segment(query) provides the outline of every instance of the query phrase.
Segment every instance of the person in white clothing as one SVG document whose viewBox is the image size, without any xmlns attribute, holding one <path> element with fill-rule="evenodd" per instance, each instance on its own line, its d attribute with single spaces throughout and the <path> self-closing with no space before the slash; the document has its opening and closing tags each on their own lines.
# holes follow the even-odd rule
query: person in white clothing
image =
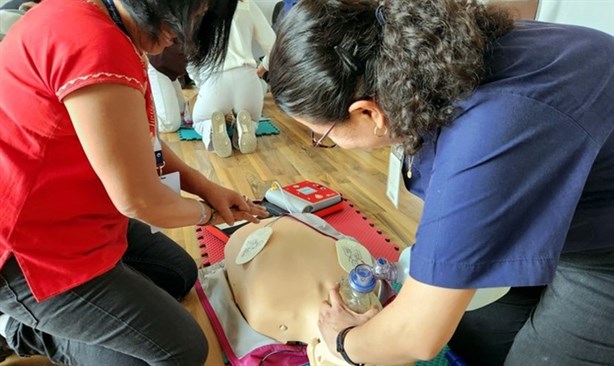
<svg viewBox="0 0 614 366">
<path fill-rule="evenodd" d="M 186 73 L 187 60 L 180 44 L 174 44 L 158 54 L 149 56 L 148 74 L 155 106 L 157 118 L 157 127 L 159 132 L 167 133 L 177 131 L 184 124 L 189 125 L 191 122 L 187 108 L 181 85 L 178 79 Z"/>
<path fill-rule="evenodd" d="M 221 70 L 199 69 L 188 66 L 189 77 L 194 80 L 199 90 L 192 114 L 195 131 L 202 135 L 203 142 L 209 151 L 213 151 L 222 158 L 232 155 L 232 144 L 227 133 L 225 114 L 236 113 L 234 144 L 242 153 L 250 153 L 256 150 L 257 144 L 255 132 L 263 107 L 264 92 L 261 78 L 268 68 L 268 55 L 275 41 L 275 34 L 262 12 L 252 0 L 240 0 L 238 4 L 232 22 L 227 56 Z M 252 51 L 253 40 L 264 50 L 265 56 L 258 67 Z"/>
<path fill-rule="evenodd" d="M 172 80 L 163 73 L 159 71 L 150 63 L 148 66 L 148 74 L 151 86 L 156 110 L 158 131 L 165 133 L 175 132 L 181 127 L 183 120 L 183 115 L 186 107 L 186 103 L 183 94 L 181 86 L 178 79 Z"/>
</svg>

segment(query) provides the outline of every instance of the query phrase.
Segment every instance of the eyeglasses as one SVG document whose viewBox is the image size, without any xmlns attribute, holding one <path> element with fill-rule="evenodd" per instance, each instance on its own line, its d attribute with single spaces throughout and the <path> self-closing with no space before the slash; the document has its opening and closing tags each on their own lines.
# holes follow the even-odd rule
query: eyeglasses
<svg viewBox="0 0 614 366">
<path fill-rule="evenodd" d="M 328 148 L 332 148 L 336 147 L 336 143 L 331 144 L 333 145 L 323 144 L 323 142 L 328 136 L 331 132 L 335 126 L 337 122 L 333 122 L 333 123 L 329 129 L 322 135 L 318 138 L 317 139 L 317 135 L 315 132 L 311 131 L 311 136 L 313 148 L 314 147 Z"/>
</svg>

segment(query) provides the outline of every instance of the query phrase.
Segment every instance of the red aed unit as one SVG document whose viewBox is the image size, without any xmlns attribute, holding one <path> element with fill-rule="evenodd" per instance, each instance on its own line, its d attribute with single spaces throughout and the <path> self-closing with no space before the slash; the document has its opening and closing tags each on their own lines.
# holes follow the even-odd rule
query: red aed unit
<svg viewBox="0 0 614 366">
<path fill-rule="evenodd" d="M 283 209 L 293 212 L 309 213 L 318 211 L 333 205 L 341 201 L 342 197 L 339 193 L 323 185 L 306 180 L 297 183 L 285 186 L 280 189 L 279 187 L 273 187 L 265 193 L 266 200 Z"/>
</svg>

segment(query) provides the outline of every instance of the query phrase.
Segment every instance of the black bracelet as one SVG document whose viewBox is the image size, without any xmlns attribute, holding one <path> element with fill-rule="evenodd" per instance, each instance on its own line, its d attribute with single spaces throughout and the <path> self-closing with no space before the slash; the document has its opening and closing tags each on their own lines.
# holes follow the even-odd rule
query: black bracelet
<svg viewBox="0 0 614 366">
<path fill-rule="evenodd" d="M 355 326 L 351 326 L 351 327 L 346 328 L 340 332 L 337 336 L 336 341 L 336 351 L 341 355 L 344 360 L 345 361 L 351 365 L 356 366 L 364 366 L 364 364 L 358 363 L 353 362 L 349 357 L 346 352 L 344 348 L 344 343 L 347 333 L 354 328 L 355 328 Z"/>
</svg>

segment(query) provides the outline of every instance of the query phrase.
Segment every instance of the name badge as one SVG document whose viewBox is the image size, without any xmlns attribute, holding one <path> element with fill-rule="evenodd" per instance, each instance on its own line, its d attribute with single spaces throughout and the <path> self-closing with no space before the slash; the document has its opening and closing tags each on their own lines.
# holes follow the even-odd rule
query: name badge
<svg viewBox="0 0 614 366">
<path fill-rule="evenodd" d="M 400 191 L 402 170 L 404 153 L 402 145 L 398 144 L 399 145 L 393 145 L 390 150 L 386 195 L 389 200 L 393 203 L 396 208 L 398 208 L 399 202 L 399 197 Z"/>
</svg>

